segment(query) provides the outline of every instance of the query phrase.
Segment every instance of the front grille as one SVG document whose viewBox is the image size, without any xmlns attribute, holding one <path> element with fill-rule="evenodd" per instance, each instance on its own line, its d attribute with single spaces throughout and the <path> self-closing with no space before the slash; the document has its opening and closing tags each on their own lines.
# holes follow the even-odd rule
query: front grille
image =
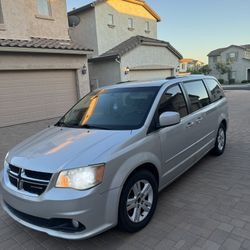
<svg viewBox="0 0 250 250">
<path fill-rule="evenodd" d="M 10 164 L 9 166 L 8 173 L 10 183 L 14 186 L 19 190 L 23 190 L 30 193 L 38 195 L 41 195 L 46 189 L 51 179 L 52 175 L 51 173 L 47 173 L 28 170 L 20 168 Z"/>
<path fill-rule="evenodd" d="M 37 226 L 44 228 L 50 229 L 61 232 L 70 233 L 75 233 L 84 231 L 86 229 L 84 225 L 79 222 L 79 223 L 78 227 L 75 227 L 72 222 L 72 219 L 58 218 L 46 219 L 38 217 L 33 216 L 28 214 L 26 214 L 17 210 L 11 206 L 9 204 L 5 203 L 8 209 L 17 217 L 24 221 Z"/>
</svg>

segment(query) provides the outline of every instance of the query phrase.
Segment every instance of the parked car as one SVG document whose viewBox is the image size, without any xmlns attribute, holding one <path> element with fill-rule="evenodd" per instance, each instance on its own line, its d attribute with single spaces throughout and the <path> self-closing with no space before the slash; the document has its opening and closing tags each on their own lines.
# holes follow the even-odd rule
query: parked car
<svg viewBox="0 0 250 250">
<path fill-rule="evenodd" d="M 228 125 L 228 115 L 227 102 L 222 89 L 217 80 L 213 77 L 200 75 L 193 75 L 185 77 L 168 79 L 159 81 L 124 83 L 94 91 L 86 96 L 81 100 L 53 126 L 46 129 L 15 147 L 6 156 L 1 178 L 2 207 L 15 220 L 27 227 L 58 237 L 69 239 L 81 239 L 91 237 L 117 225 L 122 229 L 128 232 L 135 232 L 145 227 L 151 219 L 156 209 L 158 193 L 212 150 L 215 155 L 221 155 L 224 151 L 226 143 L 226 133 Z"/>
</svg>

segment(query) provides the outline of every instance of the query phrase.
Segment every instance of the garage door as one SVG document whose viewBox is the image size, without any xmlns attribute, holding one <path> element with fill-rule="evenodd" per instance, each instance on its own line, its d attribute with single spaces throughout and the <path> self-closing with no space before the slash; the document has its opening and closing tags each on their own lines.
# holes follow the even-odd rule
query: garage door
<svg viewBox="0 0 250 250">
<path fill-rule="evenodd" d="M 172 76 L 172 70 L 164 70 L 160 69 L 162 70 L 133 70 L 129 72 L 129 77 L 130 81 L 137 80 L 148 80 L 163 79 L 167 77 Z"/>
<path fill-rule="evenodd" d="M 0 127 L 35 121 L 61 116 L 63 114 L 77 101 L 77 97 L 75 73 L 76 72 L 68 70 L 48 71 L 8 71 L 0 72 Z"/>
</svg>

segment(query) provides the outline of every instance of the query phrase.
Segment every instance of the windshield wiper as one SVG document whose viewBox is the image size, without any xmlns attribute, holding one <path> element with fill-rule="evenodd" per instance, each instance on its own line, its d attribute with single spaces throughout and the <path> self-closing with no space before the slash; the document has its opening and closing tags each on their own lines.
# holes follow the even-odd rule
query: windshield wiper
<svg viewBox="0 0 250 250">
<path fill-rule="evenodd" d="M 64 121 L 60 121 L 56 123 L 55 126 L 64 127 L 69 127 Z"/>
<path fill-rule="evenodd" d="M 85 124 L 85 125 L 78 126 L 81 128 L 91 129 L 106 130 L 111 130 L 109 128 L 101 127 L 102 126 L 97 126 Z"/>
</svg>

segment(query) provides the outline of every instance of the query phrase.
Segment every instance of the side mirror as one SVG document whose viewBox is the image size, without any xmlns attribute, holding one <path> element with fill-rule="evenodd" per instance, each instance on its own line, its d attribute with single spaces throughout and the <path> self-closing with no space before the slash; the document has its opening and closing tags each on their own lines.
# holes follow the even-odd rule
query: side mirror
<svg viewBox="0 0 250 250">
<path fill-rule="evenodd" d="M 159 119 L 160 125 L 160 127 L 163 127 L 172 126 L 180 123 L 181 119 L 180 114 L 176 112 L 165 112 L 161 114 Z"/>
</svg>

